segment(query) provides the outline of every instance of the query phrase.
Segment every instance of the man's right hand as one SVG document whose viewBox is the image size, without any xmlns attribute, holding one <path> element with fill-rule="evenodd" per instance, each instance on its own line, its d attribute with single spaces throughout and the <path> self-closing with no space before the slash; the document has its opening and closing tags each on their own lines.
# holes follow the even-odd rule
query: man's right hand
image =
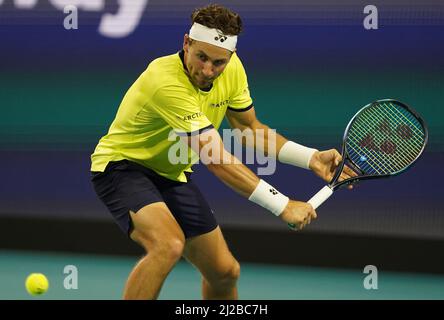
<svg viewBox="0 0 444 320">
<path fill-rule="evenodd" d="M 317 215 L 314 209 L 309 203 L 305 202 L 290 200 L 284 210 L 279 217 L 287 223 L 295 225 L 295 228 L 300 230 L 310 223 L 312 219 L 316 219 Z"/>
</svg>

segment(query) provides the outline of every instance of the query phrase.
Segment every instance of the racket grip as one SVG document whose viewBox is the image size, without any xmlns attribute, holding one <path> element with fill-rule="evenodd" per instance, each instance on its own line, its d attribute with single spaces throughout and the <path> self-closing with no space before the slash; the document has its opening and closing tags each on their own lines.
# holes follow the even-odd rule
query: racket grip
<svg viewBox="0 0 444 320">
<path fill-rule="evenodd" d="M 328 186 L 325 186 L 309 200 L 307 201 L 313 208 L 315 210 L 333 194 L 333 190 Z M 296 225 L 288 223 L 288 225 L 291 229 L 295 229 Z"/>
<path fill-rule="evenodd" d="M 315 209 L 315 210 L 333 194 L 333 190 L 328 186 L 325 186 L 316 194 L 309 200 L 307 202 L 312 205 L 313 209 Z"/>
</svg>

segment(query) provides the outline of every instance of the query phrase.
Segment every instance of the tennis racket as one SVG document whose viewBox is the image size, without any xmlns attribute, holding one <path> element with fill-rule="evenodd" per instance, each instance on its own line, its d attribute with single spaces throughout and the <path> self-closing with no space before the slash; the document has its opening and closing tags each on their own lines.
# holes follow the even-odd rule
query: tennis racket
<svg viewBox="0 0 444 320">
<path fill-rule="evenodd" d="M 424 150 L 428 140 L 428 131 L 425 122 L 412 108 L 401 102 L 391 99 L 383 99 L 371 103 L 360 109 L 350 121 L 345 130 L 342 147 L 342 161 L 338 166 L 331 181 L 308 201 L 315 210 L 332 195 L 334 191 L 344 186 L 363 180 L 391 177 L 404 172 L 416 162 Z M 357 173 L 357 177 L 352 177 L 339 182 L 339 178 L 343 170 L 345 164 Z M 295 225 L 289 224 L 290 228 L 294 229 Z"/>
</svg>

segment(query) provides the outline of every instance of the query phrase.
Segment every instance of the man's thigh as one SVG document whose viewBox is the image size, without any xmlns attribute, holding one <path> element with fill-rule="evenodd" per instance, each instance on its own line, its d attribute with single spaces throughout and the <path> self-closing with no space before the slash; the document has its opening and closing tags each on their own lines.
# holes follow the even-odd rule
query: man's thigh
<svg viewBox="0 0 444 320">
<path fill-rule="evenodd" d="M 167 243 L 171 241 L 176 241 L 183 244 L 185 241 L 185 237 L 179 225 L 164 202 L 157 202 L 145 206 L 136 212 L 129 211 L 133 227 L 130 233 L 130 238 L 138 243 L 148 251 L 159 246 L 167 246 Z"/>
</svg>

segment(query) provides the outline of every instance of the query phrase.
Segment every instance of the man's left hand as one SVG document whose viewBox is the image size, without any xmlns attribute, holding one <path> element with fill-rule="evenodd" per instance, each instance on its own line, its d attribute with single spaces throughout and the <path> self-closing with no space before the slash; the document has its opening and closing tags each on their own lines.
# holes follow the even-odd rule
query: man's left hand
<svg viewBox="0 0 444 320">
<path fill-rule="evenodd" d="M 310 160 L 309 167 L 313 172 L 327 182 L 330 182 L 338 166 L 342 159 L 342 157 L 337 150 L 333 149 L 323 151 L 316 151 Z M 342 181 L 351 177 L 358 176 L 355 172 L 347 166 L 344 166 L 343 172 L 341 174 L 339 181 Z M 351 189 L 354 187 L 350 184 L 347 189 Z"/>
</svg>

